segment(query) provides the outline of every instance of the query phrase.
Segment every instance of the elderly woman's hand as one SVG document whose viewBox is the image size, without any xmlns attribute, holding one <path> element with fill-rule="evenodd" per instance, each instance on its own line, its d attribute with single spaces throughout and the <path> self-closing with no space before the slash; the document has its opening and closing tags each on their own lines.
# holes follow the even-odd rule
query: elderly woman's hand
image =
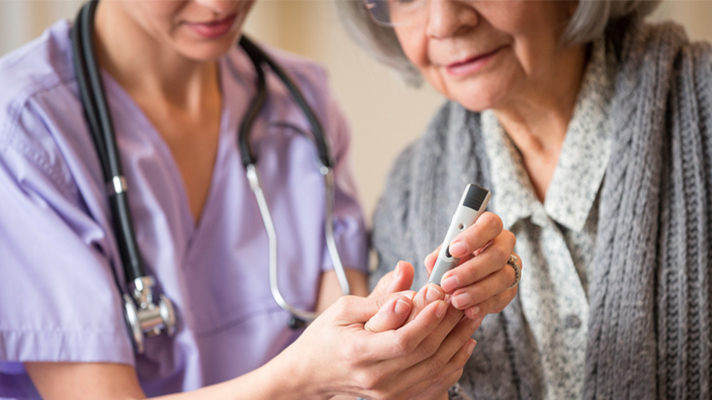
<svg viewBox="0 0 712 400">
<path fill-rule="evenodd" d="M 486 212 L 479 217 L 476 223 L 461 233 L 451 242 L 449 250 L 454 257 L 460 258 L 458 266 L 445 274 L 441 282 L 442 289 L 451 296 L 451 302 L 454 307 L 465 312 L 466 317 L 474 320 L 481 319 L 485 314 L 500 312 L 508 305 L 517 293 L 517 287 L 510 288 L 515 281 L 516 275 L 514 268 L 507 263 L 516 243 L 516 238 L 510 231 L 504 230 L 501 218 L 490 212 Z M 425 258 L 425 266 L 431 273 L 439 251 L 439 247 Z M 516 260 L 521 270 L 521 260 Z"/>
<path fill-rule="evenodd" d="M 456 363 L 441 356 L 433 356 L 422 363 L 427 364 L 432 368 L 422 380 L 411 386 L 405 392 L 399 393 L 398 398 L 433 400 L 438 399 L 447 399 L 447 390 L 459 380 L 466 361 L 473 349 L 468 349 L 466 353 L 468 357 Z M 391 329 L 396 329 L 403 325 L 407 325 L 420 318 L 420 313 L 428 308 L 431 303 L 447 300 L 447 296 L 439 286 L 429 284 L 420 289 L 412 298 L 411 310 L 407 318 L 400 319 L 389 314 L 384 308 L 366 323 L 365 329 L 374 332 L 384 332 Z M 411 287 L 414 276 L 414 267 L 408 262 L 400 261 L 394 270 L 381 278 L 369 298 L 382 298 L 402 293 Z M 448 333 L 448 337 L 471 337 L 481 324 L 482 317 L 472 320 L 463 317 L 465 313 L 450 306 L 445 317 L 438 328 L 447 330 L 449 326 L 452 330 Z M 457 353 L 462 352 L 465 347 L 474 343 L 468 340 Z M 457 325 L 449 325 L 455 321 Z M 446 366 L 450 368 L 439 367 L 439 365 Z M 444 341 L 440 346 L 446 346 Z"/>
</svg>

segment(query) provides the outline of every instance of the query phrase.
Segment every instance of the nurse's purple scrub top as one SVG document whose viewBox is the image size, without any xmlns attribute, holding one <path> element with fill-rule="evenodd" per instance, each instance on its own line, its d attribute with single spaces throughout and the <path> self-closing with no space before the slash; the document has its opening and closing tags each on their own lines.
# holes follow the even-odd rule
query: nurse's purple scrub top
<svg viewBox="0 0 712 400">
<path fill-rule="evenodd" d="M 230 379 L 259 367 L 291 343 L 299 335 L 287 327 L 290 316 L 277 305 L 269 291 L 267 235 L 239 157 L 236 130 L 255 91 L 255 72 L 247 56 L 236 47 L 219 61 L 223 105 L 220 138 L 209 194 L 198 223 L 192 217 L 180 172 L 165 141 L 125 91 L 105 72 L 103 76 L 129 191 L 129 198 L 138 243 L 149 274 L 156 276 L 158 292 L 172 298 L 179 318 L 177 335 L 147 338 L 145 355 L 134 355 L 124 321 L 121 298 L 114 276 L 123 280 L 101 167 L 84 119 L 73 68 L 69 22 L 62 21 L 49 28 L 42 37 L 0 59 L 0 398 L 40 398 L 20 363 L 28 361 L 120 363 L 135 366 L 143 389 L 150 396 L 194 389 Z M 273 73 L 268 73 L 268 103 L 252 129 L 252 139 L 259 170 L 278 236 L 280 287 L 287 300 L 301 309 L 314 310 L 321 273 L 333 268 L 324 239 L 324 187 L 308 122 Z M 367 273 L 367 248 L 365 230 L 349 160 L 349 134 L 347 124 L 328 89 L 323 68 L 288 54 L 269 50 L 300 87 L 320 119 L 329 140 L 336 163 L 335 236 L 344 265 Z"/>
</svg>

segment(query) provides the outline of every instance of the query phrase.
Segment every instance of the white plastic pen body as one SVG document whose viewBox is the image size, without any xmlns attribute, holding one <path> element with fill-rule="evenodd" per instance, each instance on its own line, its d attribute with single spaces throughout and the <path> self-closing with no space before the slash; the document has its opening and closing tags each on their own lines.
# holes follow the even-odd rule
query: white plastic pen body
<svg viewBox="0 0 712 400">
<path fill-rule="evenodd" d="M 458 264 L 459 259 L 452 256 L 449 251 L 449 247 L 453 239 L 462 231 L 473 225 L 479 216 L 484 212 L 491 197 L 491 193 L 488 190 L 472 184 L 468 184 L 458 204 L 458 206 L 453 216 L 449 227 L 428 282 L 440 285 L 443 275 Z"/>
</svg>

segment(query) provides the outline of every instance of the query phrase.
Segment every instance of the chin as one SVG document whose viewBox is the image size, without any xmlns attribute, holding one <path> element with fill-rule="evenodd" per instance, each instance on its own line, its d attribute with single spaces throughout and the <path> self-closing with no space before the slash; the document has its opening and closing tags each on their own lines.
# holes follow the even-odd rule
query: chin
<svg viewBox="0 0 712 400">
<path fill-rule="evenodd" d="M 468 110 L 474 112 L 480 112 L 494 108 L 502 101 L 496 96 L 476 92 L 471 94 L 456 95 L 452 99 Z"/>
<path fill-rule="evenodd" d="M 497 84 L 496 79 L 477 79 L 467 82 L 452 82 L 449 98 L 458 103 L 468 110 L 474 112 L 481 112 L 488 109 L 496 108 L 498 104 L 502 103 L 507 92 L 508 85 Z"/>
<path fill-rule="evenodd" d="M 179 50 L 181 54 L 188 58 L 196 61 L 209 62 L 217 60 L 229 52 L 232 47 L 237 45 L 235 40 L 218 43 L 213 43 L 209 44 L 203 43 L 196 44 L 189 46 L 185 46 Z"/>
</svg>

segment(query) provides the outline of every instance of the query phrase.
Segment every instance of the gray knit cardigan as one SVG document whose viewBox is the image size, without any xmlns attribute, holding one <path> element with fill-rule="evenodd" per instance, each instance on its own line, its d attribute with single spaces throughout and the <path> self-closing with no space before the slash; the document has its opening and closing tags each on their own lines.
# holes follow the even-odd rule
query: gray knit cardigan
<svg viewBox="0 0 712 400">
<path fill-rule="evenodd" d="M 591 278 L 589 331 L 586 355 L 584 399 L 711 399 L 712 293 L 710 250 L 712 245 L 712 204 L 708 191 L 712 191 L 712 49 L 708 44 L 690 43 L 681 27 L 669 24 L 655 26 L 633 22 L 625 29 L 606 33 L 619 59 L 612 103 L 612 151 L 600 197 L 601 207 L 594 260 L 595 272 Z M 421 260 L 440 243 L 463 188 L 469 181 L 490 188 L 489 164 L 481 136 L 479 114 L 469 112 L 456 103 L 445 103 L 421 139 L 406 149 L 396 162 L 375 215 L 373 241 L 379 256 L 379 267 L 372 282 L 393 268 L 400 259 L 415 263 L 417 288 L 427 280 Z M 488 316 L 474 337 L 479 341 L 459 383 L 467 394 L 476 399 L 538 399 L 543 397 L 542 372 L 536 347 L 523 315 L 518 296 L 502 313 Z"/>
</svg>

